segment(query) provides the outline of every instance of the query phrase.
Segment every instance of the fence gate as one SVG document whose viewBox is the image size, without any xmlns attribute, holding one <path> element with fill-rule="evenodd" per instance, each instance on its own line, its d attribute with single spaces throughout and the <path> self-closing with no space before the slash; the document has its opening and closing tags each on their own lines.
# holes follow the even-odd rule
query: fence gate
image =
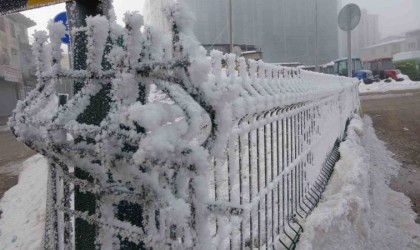
<svg viewBox="0 0 420 250">
<path fill-rule="evenodd" d="M 301 222 L 317 204 L 339 156 L 337 148 L 345 133 L 346 123 L 359 107 L 358 86 L 352 79 L 310 72 L 240 58 L 213 50 L 208 57 L 193 35 L 191 15 L 183 4 L 175 4 L 163 10 L 173 31 L 168 34 L 153 27 L 143 26 L 143 18 L 137 13 L 126 13 L 124 27 L 117 25 L 114 17 L 97 16 L 86 18 L 86 26 L 74 27 L 73 45 L 86 53 L 86 65 L 69 71 L 60 68 L 61 57 L 60 40 L 66 29 L 60 24 L 49 24 L 49 34 L 40 31 L 35 36 L 34 55 L 37 59 L 38 85 L 25 101 L 20 102 L 10 122 L 16 137 L 45 156 L 50 162 L 45 249 L 271 249 L 294 248 L 302 231 Z M 59 99 L 55 90 L 62 80 L 74 80 L 77 91 L 71 100 Z"/>
</svg>

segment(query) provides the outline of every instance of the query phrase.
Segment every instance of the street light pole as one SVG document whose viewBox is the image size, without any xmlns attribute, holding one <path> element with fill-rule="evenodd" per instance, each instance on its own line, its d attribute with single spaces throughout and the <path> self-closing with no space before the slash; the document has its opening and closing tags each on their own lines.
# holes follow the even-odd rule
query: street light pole
<svg viewBox="0 0 420 250">
<path fill-rule="evenodd" d="M 233 53 L 233 33 L 232 16 L 232 0 L 228 0 L 229 10 L 228 16 L 229 22 L 229 52 L 232 53 Z"/>
<path fill-rule="evenodd" d="M 319 72 L 318 59 L 318 0 L 316 0 L 315 3 L 315 71 L 318 72 Z"/>
</svg>

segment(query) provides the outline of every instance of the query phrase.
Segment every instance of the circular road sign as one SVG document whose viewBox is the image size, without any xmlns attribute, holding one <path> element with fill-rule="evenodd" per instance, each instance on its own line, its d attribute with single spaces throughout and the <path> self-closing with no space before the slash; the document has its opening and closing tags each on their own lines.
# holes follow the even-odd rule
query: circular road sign
<svg viewBox="0 0 420 250">
<path fill-rule="evenodd" d="M 350 31 L 354 29 L 358 24 L 360 20 L 361 16 L 361 12 L 359 7 L 355 4 L 349 4 L 345 6 L 341 9 L 341 10 L 338 17 L 338 24 L 340 28 L 344 31 Z"/>
<path fill-rule="evenodd" d="M 65 36 L 60 40 L 65 44 L 70 44 L 69 29 L 68 25 L 67 16 L 66 12 L 62 12 L 60 13 L 54 17 L 54 22 L 60 22 L 60 21 L 65 25 L 66 29 L 66 33 Z"/>
</svg>

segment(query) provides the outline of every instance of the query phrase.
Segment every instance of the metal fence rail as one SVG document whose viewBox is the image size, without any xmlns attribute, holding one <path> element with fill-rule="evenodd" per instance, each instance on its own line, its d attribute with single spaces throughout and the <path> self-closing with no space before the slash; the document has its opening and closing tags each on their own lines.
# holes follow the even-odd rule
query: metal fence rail
<svg viewBox="0 0 420 250">
<path fill-rule="evenodd" d="M 20 103 L 11 121 L 14 133 L 24 142 L 48 158 L 50 162 L 49 187 L 45 249 L 84 249 L 107 248 L 132 249 L 266 249 L 294 248 L 303 229 L 300 223 L 317 204 L 338 158 L 338 143 L 344 138 L 346 123 L 358 109 L 359 103 L 357 84 L 351 79 L 303 71 L 244 59 L 214 51 L 206 58 L 191 32 L 189 15 L 181 5 L 177 4 L 166 10 L 172 32 L 171 36 L 158 39 L 160 32 L 146 26 L 140 33 L 141 18 L 133 14 L 126 17 L 127 26 L 123 28 L 102 17 L 93 17 L 87 20 L 88 26 L 76 28 L 75 35 L 87 38 L 87 64 L 85 69 L 67 71 L 60 69 L 60 27 L 52 27 L 50 33 L 52 56 L 48 57 L 46 33 L 39 33 L 35 42 L 35 54 L 38 59 L 38 86 L 24 102 Z M 41 110 L 52 105 L 57 87 L 64 78 L 76 81 L 79 89 L 72 98 L 46 116 Z M 163 96 L 159 101 L 150 97 Z M 89 116 L 99 118 L 93 121 Z"/>
</svg>

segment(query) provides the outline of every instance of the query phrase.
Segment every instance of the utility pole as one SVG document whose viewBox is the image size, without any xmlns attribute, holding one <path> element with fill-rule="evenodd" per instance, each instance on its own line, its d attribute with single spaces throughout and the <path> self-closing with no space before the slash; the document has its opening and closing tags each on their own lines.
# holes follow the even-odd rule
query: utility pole
<svg viewBox="0 0 420 250">
<path fill-rule="evenodd" d="M 318 57 L 318 0 L 316 0 L 315 3 L 315 71 L 318 72 L 319 72 Z"/>
<path fill-rule="evenodd" d="M 228 0 L 228 2 L 229 8 L 228 6 L 229 11 L 228 15 L 229 25 L 229 53 L 233 53 L 233 32 L 232 15 L 232 0 Z"/>
</svg>

